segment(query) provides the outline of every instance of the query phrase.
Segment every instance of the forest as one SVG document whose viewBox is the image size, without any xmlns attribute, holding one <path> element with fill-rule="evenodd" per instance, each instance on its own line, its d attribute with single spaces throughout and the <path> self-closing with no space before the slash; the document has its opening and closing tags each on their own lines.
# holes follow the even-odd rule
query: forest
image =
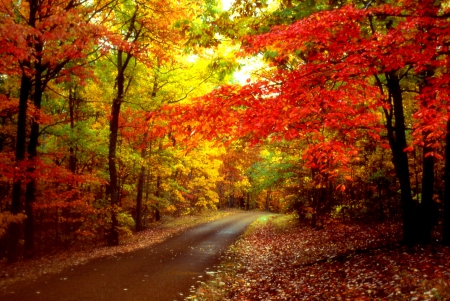
<svg viewBox="0 0 450 301">
<path fill-rule="evenodd" d="M 450 2 L 429 0 L 237 0 L 231 3 L 212 0 L 1 0 L 0 5 L 0 259 L 11 262 L 80 245 L 119 245 L 123 238 L 134 235 L 165 216 L 178 217 L 226 208 L 256 209 L 280 213 L 292 213 L 310 227 L 321 230 L 331 224 L 397 224 L 401 242 L 408 246 L 436 244 L 450 246 Z"/>
</svg>

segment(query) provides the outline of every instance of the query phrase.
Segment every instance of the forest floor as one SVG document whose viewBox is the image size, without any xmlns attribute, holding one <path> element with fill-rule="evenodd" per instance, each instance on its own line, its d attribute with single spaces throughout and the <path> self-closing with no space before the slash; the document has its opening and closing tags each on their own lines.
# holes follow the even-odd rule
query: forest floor
<svg viewBox="0 0 450 301">
<path fill-rule="evenodd" d="M 123 238 L 120 245 L 115 247 L 88 245 L 81 247 L 58 251 L 54 254 L 41 256 L 26 260 L 22 260 L 12 264 L 8 264 L 6 260 L 0 261 L 0 287 L 6 286 L 18 281 L 23 280 L 35 279 L 41 275 L 57 273 L 68 267 L 84 264 L 91 260 L 106 256 L 112 256 L 126 253 L 151 246 L 192 227 L 227 216 L 240 211 L 234 210 L 228 210 L 224 211 L 207 211 L 197 215 L 182 216 L 178 218 L 164 217 L 161 222 L 155 223 L 145 230 L 128 237 Z"/>
<path fill-rule="evenodd" d="M 242 238 L 236 242 L 222 258 L 222 262 L 215 272 L 209 272 L 210 279 L 206 281 L 189 296 L 187 300 L 372 300 L 450 300 L 450 248 L 438 244 L 408 248 L 397 243 L 400 231 L 399 225 L 385 223 L 368 226 L 348 225 L 333 222 L 320 230 L 300 225 L 293 216 L 272 216 L 261 218 L 250 227 Z"/>
</svg>

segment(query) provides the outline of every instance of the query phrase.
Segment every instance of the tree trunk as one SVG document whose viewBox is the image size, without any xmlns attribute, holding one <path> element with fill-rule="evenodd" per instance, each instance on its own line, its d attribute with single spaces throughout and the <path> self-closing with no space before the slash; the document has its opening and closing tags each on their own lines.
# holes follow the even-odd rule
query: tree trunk
<svg viewBox="0 0 450 301">
<path fill-rule="evenodd" d="M 158 222 L 161 220 L 161 215 L 158 207 L 156 206 L 154 206 L 155 214 L 155 221 Z"/>
<path fill-rule="evenodd" d="M 19 101 L 19 109 L 18 114 L 15 159 L 16 163 L 25 160 L 26 142 L 26 130 L 27 108 L 28 99 L 31 88 L 31 78 L 27 76 L 23 72 L 21 79 L 21 83 Z M 10 235 L 8 253 L 8 261 L 11 262 L 17 261 L 18 257 L 17 249 L 20 236 L 20 227 L 18 223 L 10 223 L 9 230 Z M 12 194 L 11 213 L 15 215 L 20 213 L 21 203 L 21 179 L 14 179 Z"/>
<path fill-rule="evenodd" d="M 250 194 L 248 191 L 246 195 L 247 196 L 246 201 L 246 210 L 249 211 L 250 209 Z"/>
<path fill-rule="evenodd" d="M 411 194 L 411 185 L 409 175 L 409 169 L 407 153 L 403 151 L 407 145 L 406 141 L 404 112 L 402 94 L 400 87 L 400 81 L 395 72 L 386 73 L 386 76 L 389 92 L 393 105 L 393 116 L 395 120 L 395 125 L 392 127 L 392 116 L 386 116 L 388 124 L 387 123 L 388 136 L 393 156 L 393 162 L 396 174 L 400 184 L 401 194 L 401 200 L 403 215 L 403 239 L 405 244 L 410 245 L 417 243 L 417 238 L 416 234 L 417 226 L 417 221 L 414 215 L 414 203 Z"/>
<path fill-rule="evenodd" d="M 311 168 L 311 175 L 313 186 L 311 190 L 311 199 L 310 197 L 311 203 L 310 205 L 313 209 L 311 215 L 311 226 L 316 229 L 317 223 L 318 205 L 316 189 L 316 185 L 314 183 L 316 172 L 317 171 L 313 168 Z"/>
<path fill-rule="evenodd" d="M 25 159 L 26 141 L 26 130 L 27 108 L 27 104 L 32 86 L 32 78 L 26 74 L 27 70 L 31 67 L 29 61 L 24 61 L 23 63 L 19 101 L 19 107 L 17 127 L 17 134 L 15 159 L 17 163 Z M 12 223 L 9 230 L 10 236 L 8 255 L 8 261 L 11 262 L 16 261 L 18 257 L 17 249 L 20 236 L 20 226 L 16 223 Z M 14 181 L 12 194 L 11 213 L 16 214 L 20 213 L 21 201 L 21 180 L 18 179 Z M 37 0 L 29 0 L 29 16 L 28 25 L 34 28 L 36 25 L 36 16 L 39 4 Z M 30 35 L 28 38 L 28 46 L 32 47 L 34 43 Z"/>
<path fill-rule="evenodd" d="M 72 135 L 75 127 L 75 118 L 74 114 L 76 97 L 75 96 L 75 91 L 73 91 L 70 87 L 69 94 L 69 110 L 70 126 Z M 74 147 L 71 142 L 69 149 L 69 168 L 72 173 L 75 174 L 76 170 L 76 165 L 77 161 Z"/>
<path fill-rule="evenodd" d="M 108 160 L 108 164 L 110 180 L 110 193 L 111 215 L 111 225 L 108 240 L 108 245 L 113 246 L 117 246 L 119 243 L 117 212 L 119 204 L 119 191 L 116 156 L 119 126 L 119 116 L 122 102 L 126 92 L 125 89 L 125 71 L 130 61 L 133 57 L 131 53 L 126 53 L 122 50 L 117 50 L 117 77 L 116 79 L 117 95 L 114 99 L 111 108 L 109 145 Z M 139 37 L 141 32 L 135 32 L 134 33 L 138 7 L 136 9 L 129 21 L 127 34 L 124 37 L 124 41 L 128 41 L 131 39 L 135 42 Z"/>
<path fill-rule="evenodd" d="M 143 190 L 146 171 L 144 162 L 142 164 L 139 175 L 137 191 L 136 206 L 136 232 L 138 232 L 142 231 L 142 206 Z M 144 147 L 141 152 L 141 157 L 144 161 L 146 157 L 146 150 Z M 146 137 L 148 135 L 144 135 L 144 140 Z"/>
<path fill-rule="evenodd" d="M 119 239 L 117 214 L 117 210 L 119 203 L 119 194 L 118 179 L 116 161 L 116 153 L 118 137 L 120 108 L 122 103 L 125 91 L 125 78 L 122 57 L 123 52 L 118 50 L 117 69 L 118 73 L 117 78 L 117 95 L 113 102 L 111 109 L 110 126 L 109 145 L 108 162 L 110 181 L 109 185 L 111 212 L 111 225 L 108 240 L 108 246 L 117 246 L 119 243 Z"/>
<path fill-rule="evenodd" d="M 450 117 L 447 122 L 446 131 L 447 129 L 446 136 L 445 157 L 445 161 L 444 184 L 445 184 L 444 191 L 444 210 L 443 233 L 443 244 L 446 246 L 450 246 Z"/>
<path fill-rule="evenodd" d="M 418 239 L 420 243 L 429 244 L 431 241 L 431 232 L 433 227 L 434 221 L 433 198 L 434 184 L 434 171 L 435 161 L 433 156 L 427 156 L 428 152 L 433 151 L 425 145 L 423 151 L 423 162 L 422 181 L 422 185 L 421 212 L 421 217 L 420 215 L 421 222 L 419 231 L 418 235 Z M 425 134 L 425 139 L 426 141 L 427 134 Z"/>
<path fill-rule="evenodd" d="M 36 199 L 36 178 L 31 178 L 26 186 L 25 210 L 27 217 L 25 221 L 24 240 L 25 246 L 24 244 L 25 257 L 32 257 L 34 250 L 34 224 L 33 205 Z M 28 149 L 28 157 L 30 162 L 35 161 L 38 155 L 37 151 L 39 136 L 40 136 L 39 131 L 40 127 L 39 122 L 39 116 L 32 121 Z M 35 107 L 40 115 L 43 89 L 41 61 L 37 61 L 35 68 L 35 79 L 33 101 Z M 33 162 L 33 165 L 28 168 L 29 175 L 32 174 L 36 169 Z M 39 42 L 36 46 L 36 50 L 40 53 L 44 47 Z"/>
<path fill-rule="evenodd" d="M 156 180 L 156 189 L 154 194 L 156 198 L 158 203 L 154 205 L 155 215 L 155 221 L 159 221 L 161 217 L 160 218 L 159 203 L 159 199 L 161 196 L 161 185 L 162 179 L 160 175 L 157 175 Z M 160 150 L 162 146 L 160 143 Z"/>
</svg>

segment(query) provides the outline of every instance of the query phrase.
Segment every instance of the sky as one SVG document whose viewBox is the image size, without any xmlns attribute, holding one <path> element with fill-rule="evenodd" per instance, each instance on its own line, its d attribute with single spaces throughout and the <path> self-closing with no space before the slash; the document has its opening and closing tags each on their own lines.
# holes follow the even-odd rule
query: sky
<svg viewBox="0 0 450 301">
<path fill-rule="evenodd" d="M 240 70 L 235 72 L 234 72 L 233 76 L 236 81 L 242 85 L 246 84 L 247 83 L 247 79 L 251 78 L 251 74 L 256 70 L 263 67 L 265 65 L 264 64 L 260 58 L 246 58 L 248 59 L 243 59 L 239 60 L 242 66 Z M 225 11 L 229 9 L 234 2 L 234 0 L 222 0 L 222 9 Z"/>
<path fill-rule="evenodd" d="M 235 0 L 222 0 L 222 9 L 225 11 L 229 9 L 234 1 Z"/>
</svg>

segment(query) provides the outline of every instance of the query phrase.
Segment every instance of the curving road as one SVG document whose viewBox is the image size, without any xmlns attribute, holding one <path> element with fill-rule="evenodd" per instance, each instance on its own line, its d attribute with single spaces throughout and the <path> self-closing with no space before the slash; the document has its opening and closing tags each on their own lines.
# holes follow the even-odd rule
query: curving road
<svg viewBox="0 0 450 301">
<path fill-rule="evenodd" d="M 247 212 L 237 214 L 212 222 L 195 227 L 152 247 L 113 257 L 102 258 L 94 260 L 84 265 L 70 268 L 58 274 L 48 275 L 32 282 L 20 282 L 0 290 L 0 300 L 19 301 L 99 301 L 103 300 L 114 301 L 140 301 L 147 300 L 162 301 L 183 300 L 189 293 L 190 288 L 206 276 L 206 271 L 217 264 L 220 256 L 243 232 L 250 223 L 263 214 Z"/>
</svg>

